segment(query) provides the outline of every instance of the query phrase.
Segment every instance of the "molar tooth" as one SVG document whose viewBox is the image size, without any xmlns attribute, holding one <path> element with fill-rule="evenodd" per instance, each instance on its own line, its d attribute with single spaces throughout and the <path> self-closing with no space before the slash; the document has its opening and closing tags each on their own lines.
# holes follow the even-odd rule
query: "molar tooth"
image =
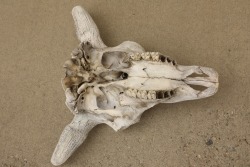
<svg viewBox="0 0 250 167">
<path fill-rule="evenodd" d="M 150 54 L 146 53 L 142 53 L 141 55 L 143 60 L 150 60 L 151 56 Z"/>
<path fill-rule="evenodd" d="M 152 90 L 148 92 L 148 97 L 151 97 L 147 99 L 156 99 L 156 91 L 152 91 Z"/>
<path fill-rule="evenodd" d="M 158 54 L 159 56 L 158 52 L 152 52 L 151 55 L 157 56 Z"/>
<path fill-rule="evenodd" d="M 138 91 L 136 95 L 138 95 L 135 97 L 139 98 L 143 98 L 142 97 L 141 91 Z"/>
<path fill-rule="evenodd" d="M 160 60 L 159 57 L 161 56 L 157 55 L 153 54 L 155 55 L 150 55 L 152 56 L 152 60 L 155 61 L 159 61 Z"/>
<path fill-rule="evenodd" d="M 141 59 L 141 55 L 139 53 L 135 53 L 130 56 L 132 60 L 133 60 L 137 61 Z"/>
<path fill-rule="evenodd" d="M 137 90 L 136 89 L 132 89 L 131 92 L 131 96 L 135 98 L 136 98 Z"/>
<path fill-rule="evenodd" d="M 131 89 L 127 89 L 125 92 L 126 95 L 131 96 L 132 96 L 131 91 Z"/>
<path fill-rule="evenodd" d="M 125 94 L 128 95 L 128 90 L 125 90 Z"/>
<path fill-rule="evenodd" d="M 146 90 L 142 90 L 141 93 L 141 98 L 143 99 L 147 99 L 147 91 Z"/>
<path fill-rule="evenodd" d="M 151 100 L 152 98 L 150 93 L 147 94 L 147 99 Z"/>
</svg>

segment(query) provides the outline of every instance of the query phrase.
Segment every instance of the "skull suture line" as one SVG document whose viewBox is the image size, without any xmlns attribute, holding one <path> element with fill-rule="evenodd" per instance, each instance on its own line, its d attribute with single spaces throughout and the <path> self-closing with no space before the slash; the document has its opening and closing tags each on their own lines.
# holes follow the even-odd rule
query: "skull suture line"
<svg viewBox="0 0 250 167">
<path fill-rule="evenodd" d="M 59 140 L 51 159 L 52 164 L 59 165 L 65 162 L 70 156 L 83 142 L 86 138 L 89 131 L 98 124 L 105 123 L 117 131 L 124 129 L 139 121 L 141 114 L 146 110 L 160 103 L 173 103 L 188 100 L 200 99 L 213 95 L 218 90 L 218 74 L 211 68 L 196 66 L 186 66 L 178 65 L 175 60 L 170 59 L 169 57 L 157 52 L 146 52 L 138 43 L 127 41 L 115 47 L 107 47 L 101 40 L 98 29 L 89 14 L 82 8 L 78 6 L 73 8 L 72 13 L 76 25 L 77 35 L 81 43 L 72 53 L 72 58 L 65 62 L 64 67 L 66 70 L 66 75 L 62 82 L 66 97 L 66 104 L 75 116 L 72 122 L 66 126 Z M 207 88 L 204 90 L 196 90 L 190 85 L 199 85 Z M 192 77 L 193 73 L 197 75 Z"/>
</svg>

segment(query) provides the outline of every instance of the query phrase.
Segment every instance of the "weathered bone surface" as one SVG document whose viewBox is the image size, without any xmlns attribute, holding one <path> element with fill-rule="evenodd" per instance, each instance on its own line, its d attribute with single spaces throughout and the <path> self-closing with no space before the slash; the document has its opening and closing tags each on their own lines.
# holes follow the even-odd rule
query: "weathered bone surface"
<svg viewBox="0 0 250 167">
<path fill-rule="evenodd" d="M 176 61 L 161 53 L 157 52 L 146 52 L 138 43 L 127 41 L 115 47 L 107 47 L 102 41 L 96 25 L 88 13 L 82 8 L 78 6 L 73 8 L 72 13 L 75 23 L 78 37 L 81 42 L 77 48 L 73 50 L 71 59 L 67 60 L 64 65 L 66 71 L 66 75 L 62 82 L 66 97 L 66 104 L 70 110 L 75 115 L 72 122 L 66 126 L 62 133 L 51 159 L 53 165 L 60 165 L 66 161 L 71 155 L 83 142 L 92 128 L 97 125 L 103 123 L 107 124 L 116 131 L 124 129 L 139 121 L 141 114 L 146 110 L 160 103 L 173 103 L 188 100 L 200 99 L 213 95 L 218 90 L 218 74 L 211 68 L 196 66 L 186 66 L 178 65 Z M 204 90 L 195 90 L 191 85 L 199 85 L 204 87 Z"/>
</svg>

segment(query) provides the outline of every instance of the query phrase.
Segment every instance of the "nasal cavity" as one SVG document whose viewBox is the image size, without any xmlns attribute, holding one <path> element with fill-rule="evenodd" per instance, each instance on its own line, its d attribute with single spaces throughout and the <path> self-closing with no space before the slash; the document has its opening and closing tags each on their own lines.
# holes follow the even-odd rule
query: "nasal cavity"
<svg viewBox="0 0 250 167">
<path fill-rule="evenodd" d="M 189 77 L 193 77 L 191 78 L 198 77 L 209 77 L 207 74 L 203 73 L 202 74 L 192 73 L 193 74 L 186 76 Z"/>
<path fill-rule="evenodd" d="M 193 89 L 201 92 L 207 89 L 207 87 L 201 85 L 197 85 L 187 84 Z"/>
</svg>

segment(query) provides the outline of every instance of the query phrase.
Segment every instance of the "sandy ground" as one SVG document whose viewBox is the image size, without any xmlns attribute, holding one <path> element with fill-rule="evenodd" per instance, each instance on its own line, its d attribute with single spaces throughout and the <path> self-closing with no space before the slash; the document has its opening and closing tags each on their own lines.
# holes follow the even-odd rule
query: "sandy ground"
<svg viewBox="0 0 250 167">
<path fill-rule="evenodd" d="M 115 46 L 126 40 L 131 40 L 139 43 L 149 51 L 158 51 L 169 55 L 177 60 L 179 64 L 208 66 L 217 70 L 220 75 L 220 89 L 216 95 L 207 99 L 171 104 L 161 104 L 145 112 L 140 122 L 124 131 L 116 133 L 106 125 L 99 125 L 92 131 L 85 142 L 62 167 L 170 167 L 207 166 L 250 167 L 250 101 L 249 97 L 250 83 L 249 75 L 250 65 L 250 0 L 231 0 L 175 1 L 177 0 L 124 1 L 107 0 L 103 1 L 91 0 L 72 1 L 50 0 L 45 1 L 35 0 L 16 1 L 12 0 L 1 0 L 0 5 L 0 93 L 1 97 L 0 104 L 1 108 L 0 117 L 0 164 L 5 167 L 16 166 L 51 167 L 50 158 L 61 133 L 66 124 L 72 120 L 73 116 L 64 104 L 65 98 L 60 81 L 64 74 L 62 66 L 65 60 L 69 58 L 71 52 L 79 43 L 76 37 L 73 20 L 71 16 L 71 9 L 76 5 L 82 5 L 90 12 L 97 24 L 105 43 L 110 46 Z"/>
</svg>

